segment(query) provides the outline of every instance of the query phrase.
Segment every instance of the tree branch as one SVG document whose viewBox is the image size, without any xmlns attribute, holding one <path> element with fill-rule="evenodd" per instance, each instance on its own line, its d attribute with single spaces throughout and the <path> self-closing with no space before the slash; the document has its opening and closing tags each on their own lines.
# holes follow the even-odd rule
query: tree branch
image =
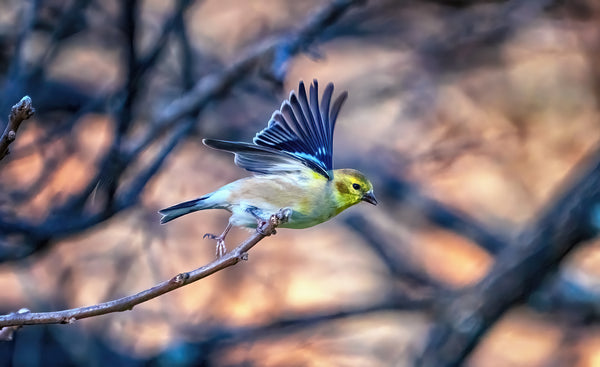
<svg viewBox="0 0 600 367">
<path fill-rule="evenodd" d="M 487 276 L 471 288 L 439 299 L 437 320 L 437 324 L 431 332 L 428 343 L 416 365 L 421 366 L 456 366 L 461 365 L 488 330 L 508 309 L 528 295 L 532 290 L 537 288 L 546 276 L 557 269 L 562 259 L 575 247 L 582 242 L 597 236 L 598 230 L 597 218 L 600 205 L 600 147 L 575 169 L 584 173 L 569 176 L 575 178 L 564 192 L 513 244 L 500 253 L 494 266 Z"/>
<path fill-rule="evenodd" d="M 511 243 L 509 236 L 501 234 L 499 230 L 490 228 L 478 222 L 475 218 L 468 214 L 445 204 L 423 193 L 419 187 L 400 175 L 389 167 L 398 167 L 398 160 L 391 158 L 393 153 L 383 150 L 377 151 L 383 157 L 377 162 L 365 162 L 362 166 L 373 166 L 372 170 L 381 176 L 380 195 L 391 202 L 395 202 L 411 212 L 411 216 L 420 217 L 437 226 L 465 237 L 492 255 L 498 255 Z"/>
<path fill-rule="evenodd" d="M 9 116 L 9 120 L 4 132 L 0 138 L 0 161 L 9 153 L 9 146 L 16 138 L 16 134 L 22 122 L 30 118 L 34 114 L 35 110 L 32 105 L 32 99 L 28 96 L 24 96 L 19 102 L 12 107 Z"/>
<path fill-rule="evenodd" d="M 132 310 L 137 305 L 184 286 L 190 284 L 226 268 L 236 264 L 242 260 L 247 260 L 247 252 L 264 238 L 275 233 L 275 228 L 289 219 L 289 209 L 282 209 L 277 213 L 272 215 L 269 221 L 264 223 L 255 233 L 230 252 L 219 258 L 209 264 L 188 272 L 181 273 L 172 278 L 153 287 L 133 295 L 95 305 L 59 311 L 35 313 L 16 313 L 0 316 L 0 327 L 8 327 L 39 324 L 59 324 L 72 323 L 77 320 L 110 313 Z"/>
<path fill-rule="evenodd" d="M 222 94 L 227 91 L 230 86 L 246 76 L 255 69 L 262 67 L 263 76 L 278 80 L 283 76 L 286 66 L 291 58 L 301 51 L 309 48 L 323 31 L 335 22 L 338 18 L 352 7 L 362 5 L 365 0 L 335 0 L 325 6 L 311 17 L 295 32 L 264 42 L 252 47 L 246 54 L 220 73 L 212 74 L 203 78 L 187 93 L 167 106 L 157 118 L 165 125 L 170 125 L 209 102 L 211 96 Z"/>
<path fill-rule="evenodd" d="M 423 268 L 416 264 L 413 258 L 405 253 L 403 253 L 401 241 L 397 238 L 392 239 L 381 226 L 378 226 L 375 220 L 371 220 L 367 216 L 355 213 L 346 216 L 345 222 L 355 233 L 358 236 L 368 243 L 370 249 L 376 254 L 379 259 L 394 278 L 409 281 L 414 287 L 424 287 L 433 289 L 437 291 L 442 291 L 446 289 L 445 285 L 440 281 L 429 275 Z"/>
<path fill-rule="evenodd" d="M 237 326 L 233 327 L 221 324 L 211 328 L 204 324 L 195 323 L 186 325 L 181 332 L 189 339 L 198 341 L 195 347 L 202 350 L 207 350 L 211 347 L 220 349 L 224 347 L 250 341 L 254 342 L 268 337 L 272 337 L 278 333 L 286 335 L 310 328 L 322 327 L 328 324 L 342 319 L 357 318 L 384 312 L 419 311 L 430 308 L 435 298 L 432 294 L 421 294 L 414 297 L 401 294 L 394 294 L 384 297 L 380 300 L 364 305 L 345 307 L 339 307 L 324 311 L 314 311 L 308 314 L 289 316 L 275 316 L 262 324 L 247 326 Z"/>
</svg>

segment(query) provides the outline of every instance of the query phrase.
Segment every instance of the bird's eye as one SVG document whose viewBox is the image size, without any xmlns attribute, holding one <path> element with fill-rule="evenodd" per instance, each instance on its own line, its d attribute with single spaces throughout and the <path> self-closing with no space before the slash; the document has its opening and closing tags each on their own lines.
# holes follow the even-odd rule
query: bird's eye
<svg viewBox="0 0 600 367">
<path fill-rule="evenodd" d="M 352 185 L 353 189 L 358 190 L 360 190 L 361 186 L 358 184 L 357 183 L 353 183 Z"/>
</svg>

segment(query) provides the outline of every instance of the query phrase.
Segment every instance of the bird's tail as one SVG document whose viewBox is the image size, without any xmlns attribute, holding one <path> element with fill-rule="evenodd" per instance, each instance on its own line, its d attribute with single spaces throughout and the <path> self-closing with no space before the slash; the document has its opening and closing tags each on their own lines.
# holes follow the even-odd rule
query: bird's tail
<svg viewBox="0 0 600 367">
<path fill-rule="evenodd" d="M 210 196 L 210 194 L 200 198 L 180 203 L 170 207 L 162 209 L 157 212 L 162 215 L 159 223 L 164 224 L 170 221 L 179 217 L 199 210 L 208 209 L 213 207 L 207 200 Z"/>
</svg>

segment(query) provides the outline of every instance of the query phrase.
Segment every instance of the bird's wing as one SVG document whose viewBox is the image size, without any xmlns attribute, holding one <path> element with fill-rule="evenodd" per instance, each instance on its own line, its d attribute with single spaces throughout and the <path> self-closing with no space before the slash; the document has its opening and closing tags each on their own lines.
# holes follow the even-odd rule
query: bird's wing
<svg viewBox="0 0 600 367">
<path fill-rule="evenodd" d="M 304 160 L 290 153 L 269 147 L 256 145 L 251 143 L 235 142 L 211 139 L 204 139 L 203 143 L 212 148 L 227 151 L 235 154 L 235 164 L 248 170 L 257 173 L 270 174 L 286 172 L 295 172 L 309 168 L 322 175 L 329 178 L 329 174 L 321 166 L 310 160 Z"/>
<path fill-rule="evenodd" d="M 253 141 L 256 145 L 284 152 L 321 174 L 330 179 L 330 175 L 326 173 L 333 169 L 332 155 L 333 151 L 333 136 L 336 120 L 340 109 L 347 97 L 347 91 L 339 95 L 331 107 L 331 103 L 334 86 L 331 82 L 326 87 L 319 107 L 318 94 L 318 82 L 314 80 L 308 97 L 303 82 L 299 84 L 298 94 L 292 91 L 289 98 L 283 102 L 279 110 L 274 112 L 266 128 L 261 131 L 254 137 Z"/>
<path fill-rule="evenodd" d="M 303 82 L 299 84 L 298 94 L 292 91 L 289 98 L 283 102 L 280 109 L 274 112 L 266 128 L 255 135 L 253 143 L 234 142 L 210 139 L 203 139 L 204 144 L 210 147 L 235 153 L 235 164 L 252 172 L 267 174 L 299 171 L 307 167 L 328 179 L 332 179 L 330 172 L 333 168 L 332 156 L 333 150 L 333 134 L 337 117 L 342 106 L 347 97 L 347 91 L 339 95 L 332 106 L 331 103 L 334 86 L 331 82 L 326 87 L 319 107 L 318 94 L 318 82 L 314 80 L 308 97 Z"/>
</svg>

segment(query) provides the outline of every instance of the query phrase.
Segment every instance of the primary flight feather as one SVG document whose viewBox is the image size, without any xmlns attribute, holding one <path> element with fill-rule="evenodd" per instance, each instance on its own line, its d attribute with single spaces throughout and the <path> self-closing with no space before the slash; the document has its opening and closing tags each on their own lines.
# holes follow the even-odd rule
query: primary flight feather
<svg viewBox="0 0 600 367">
<path fill-rule="evenodd" d="M 210 234 L 204 235 L 217 240 L 217 255 L 222 256 L 225 252 L 224 239 L 232 226 L 255 228 L 261 222 L 267 221 L 271 215 L 284 208 L 290 209 L 291 214 L 287 222 L 280 227 L 289 228 L 307 228 L 328 220 L 347 208 L 362 201 L 377 205 L 371 182 L 359 171 L 352 169 L 333 169 L 333 134 L 338 114 L 347 96 L 346 92 L 341 93 L 331 105 L 334 86 L 329 82 L 323 93 L 320 105 L 318 99 L 318 82 L 314 80 L 307 95 L 304 83 L 300 82 L 297 95 L 293 90 L 277 111 L 273 113 L 266 128 L 256 134 L 252 143 L 206 139 L 202 142 L 209 147 L 234 153 L 236 165 L 255 173 L 255 175 L 235 181 L 199 198 L 181 203 L 159 211 L 162 224 L 189 213 L 206 209 L 225 209 L 232 213 L 227 226 L 220 236 Z"/>
</svg>

